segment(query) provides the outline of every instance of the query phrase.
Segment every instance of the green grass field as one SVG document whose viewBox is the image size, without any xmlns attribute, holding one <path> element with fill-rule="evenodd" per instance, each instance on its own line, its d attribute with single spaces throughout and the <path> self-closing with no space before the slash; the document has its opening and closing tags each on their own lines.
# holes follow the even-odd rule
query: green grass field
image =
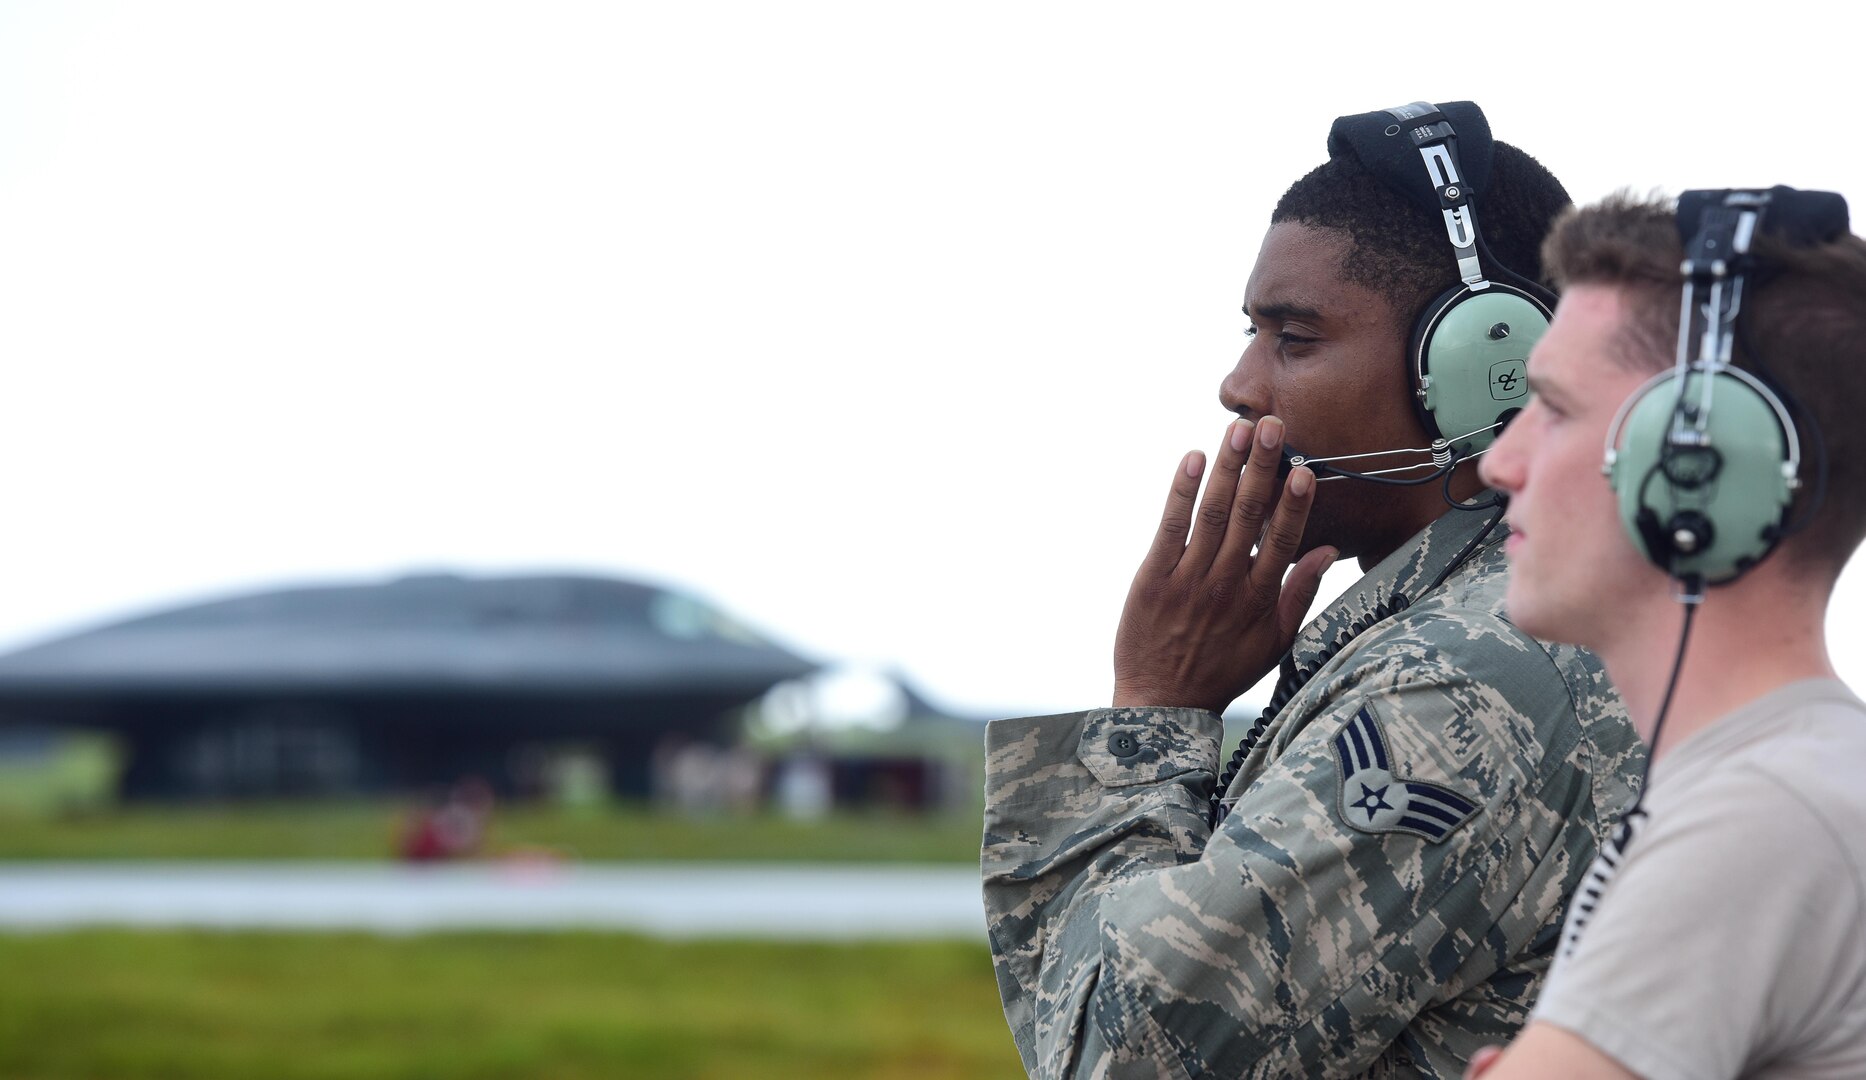
<svg viewBox="0 0 1866 1080">
<path fill-rule="evenodd" d="M 675 942 L 596 932 L 442 934 L 397 938 L 361 934 L 88 931 L 0 936 L 0 1077 L 15 1080 L 147 1078 L 373 1080 L 409 1078 L 990 1078 L 1022 1075 L 998 1006 L 988 953 L 979 945 L 945 942 L 834 945 L 721 941 Z M 758 814 L 689 819 L 628 806 L 575 809 L 506 804 L 495 814 L 488 855 L 548 852 L 571 859 L 880 862 L 974 862 L 980 835 L 977 815 L 841 814 L 811 823 Z M 382 859 L 391 857 L 407 808 L 392 803 L 326 803 L 134 806 L 55 815 L 0 812 L 0 859 Z"/>
<path fill-rule="evenodd" d="M 678 1078 L 682 1080 L 1019 1077 L 1022 1073 L 999 1009 L 988 954 L 980 944 L 940 943 L 826 945 L 712 941 L 682 943 L 597 933 L 453 934 L 399 938 L 317 934 L 90 931 L 0 938 L 0 1075 L 15 1080 L 167 1078 L 303 1080 Z"/>
<path fill-rule="evenodd" d="M 572 809 L 508 804 L 496 811 L 487 851 L 493 855 L 541 851 L 581 860 L 693 860 L 878 862 L 971 862 L 977 860 L 981 825 L 977 814 L 921 816 L 893 813 L 839 814 L 814 822 L 791 821 L 774 815 L 724 815 L 708 818 L 685 818 L 629 806 Z M 137 806 L 58 816 L 0 814 L 0 859 L 378 859 L 390 857 L 407 808 L 385 803 L 334 803 Z"/>
</svg>

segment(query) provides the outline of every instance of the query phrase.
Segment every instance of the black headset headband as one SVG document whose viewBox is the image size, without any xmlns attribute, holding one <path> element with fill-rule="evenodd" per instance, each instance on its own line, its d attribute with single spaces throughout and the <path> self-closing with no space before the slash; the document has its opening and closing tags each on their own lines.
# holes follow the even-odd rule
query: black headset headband
<svg viewBox="0 0 1866 1080">
<path fill-rule="evenodd" d="M 1835 192 L 1800 190 L 1780 185 L 1764 190 L 1740 189 L 1693 190 L 1682 193 L 1677 202 L 1677 225 L 1689 259 L 1695 260 L 1711 253 L 1694 250 L 1694 246 L 1719 217 L 1734 223 L 1744 209 L 1759 210 L 1762 231 L 1794 246 L 1814 246 L 1834 241 L 1850 229 L 1848 206 L 1844 197 Z"/>
<path fill-rule="evenodd" d="M 1353 158 L 1389 187 L 1435 215 L 1447 207 L 1447 201 L 1441 198 L 1442 185 L 1434 184 L 1422 166 L 1416 139 L 1404 136 L 1415 127 L 1430 130 L 1448 122 L 1449 147 L 1466 191 L 1452 197 L 1461 204 L 1470 193 L 1488 190 L 1493 154 L 1493 138 L 1483 111 L 1471 101 L 1459 101 L 1430 106 L 1426 102 L 1391 110 L 1380 110 L 1336 118 L 1326 141 L 1330 158 Z"/>
<path fill-rule="evenodd" d="M 1336 118 L 1327 141 L 1330 158 L 1355 161 L 1387 187 L 1430 214 L 1443 218 L 1449 246 L 1455 251 L 1457 275 L 1473 293 L 1488 289 L 1488 282 L 1499 280 L 1528 295 L 1545 308 L 1552 309 L 1555 298 L 1538 283 L 1499 262 L 1485 242 L 1476 209 L 1489 188 L 1494 157 L 1494 141 L 1484 111 L 1470 100 L 1436 104 L 1424 102 Z"/>
<path fill-rule="evenodd" d="M 1746 280 L 1753 263 L 1751 244 L 1757 234 L 1774 236 L 1798 248 L 1833 242 L 1849 230 L 1849 213 L 1845 198 L 1834 192 L 1800 190 L 1780 185 L 1767 189 L 1704 189 L 1688 191 L 1679 196 L 1675 222 L 1685 250 L 1681 268 L 1684 284 L 1676 372 L 1680 379 L 1691 369 L 1718 370 L 1731 364 Z M 1705 383 L 1703 410 L 1690 416 L 1701 435 L 1708 420 L 1710 384 Z M 1765 377 L 1757 357 L 1750 360 Z"/>
</svg>

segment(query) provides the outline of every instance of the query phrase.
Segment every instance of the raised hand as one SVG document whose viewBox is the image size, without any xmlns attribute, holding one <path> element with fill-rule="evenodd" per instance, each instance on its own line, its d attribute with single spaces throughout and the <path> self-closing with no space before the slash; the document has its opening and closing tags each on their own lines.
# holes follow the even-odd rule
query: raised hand
<svg viewBox="0 0 1866 1080">
<path fill-rule="evenodd" d="M 1314 475 L 1304 467 L 1292 469 L 1277 499 L 1276 476 L 1283 436 L 1283 423 L 1272 415 L 1253 426 L 1249 420 L 1234 421 L 1219 451 L 1202 500 L 1198 490 L 1206 459 L 1198 450 L 1187 454 L 1176 472 L 1158 532 L 1127 596 L 1115 642 L 1115 706 L 1190 706 L 1220 711 L 1269 671 L 1293 640 L 1318 589 L 1320 578 L 1339 552 L 1326 546 L 1307 553 L 1283 579 L 1298 548 L 1314 493 Z"/>
</svg>

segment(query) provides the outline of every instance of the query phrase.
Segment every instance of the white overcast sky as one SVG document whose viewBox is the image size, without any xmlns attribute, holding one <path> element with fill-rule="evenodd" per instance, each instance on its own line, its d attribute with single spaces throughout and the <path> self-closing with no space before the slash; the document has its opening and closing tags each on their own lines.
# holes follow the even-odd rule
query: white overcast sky
<svg viewBox="0 0 1866 1080">
<path fill-rule="evenodd" d="M 1860 14 L 1776 3 L 1767 20 L 1714 24 L 1715 4 L 1647 15 L 1643 5 L 1366 5 L 995 3 L 25 3 L 0 2 L 0 457 L 7 509 L 0 573 L 0 648 L 161 604 L 285 582 L 373 579 L 413 570 L 573 570 L 646 577 L 690 588 L 809 655 L 901 667 L 937 701 L 980 712 L 1080 708 L 1106 699 L 1113 622 L 1179 455 L 1222 434 L 1216 386 L 1241 345 L 1240 294 L 1271 207 L 1286 184 L 1321 160 L 1331 118 L 1421 98 L 1478 100 L 1498 135 L 1538 155 L 1583 202 L 1615 189 L 1785 183 L 1843 191 L 1866 218 L 1858 139 Z M 1866 684 L 1866 569 L 1854 566 L 1833 622 L 1836 658 L 1857 688 Z"/>
</svg>

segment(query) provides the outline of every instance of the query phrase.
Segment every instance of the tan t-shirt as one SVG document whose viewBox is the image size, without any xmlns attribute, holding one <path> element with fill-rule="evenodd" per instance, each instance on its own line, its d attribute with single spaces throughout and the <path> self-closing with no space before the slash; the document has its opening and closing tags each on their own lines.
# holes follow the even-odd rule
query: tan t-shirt
<svg viewBox="0 0 1866 1080">
<path fill-rule="evenodd" d="M 1645 819 L 1584 919 L 1585 893 L 1574 901 L 1568 934 L 1532 1018 L 1572 1031 L 1634 1072 L 1653 1080 L 1710 1080 L 1727 1077 L 1866 1078 L 1866 777 L 1866 705 L 1837 680 L 1809 680 L 1791 684 L 1727 715 L 1679 745 L 1654 767 Z"/>
</svg>

